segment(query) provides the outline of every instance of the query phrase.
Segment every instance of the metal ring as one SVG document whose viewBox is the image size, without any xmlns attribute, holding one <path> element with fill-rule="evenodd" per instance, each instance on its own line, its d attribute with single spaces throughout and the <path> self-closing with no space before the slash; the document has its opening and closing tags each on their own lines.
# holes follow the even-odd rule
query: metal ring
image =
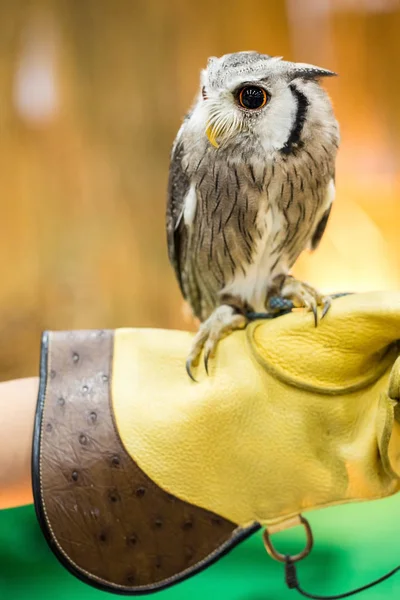
<svg viewBox="0 0 400 600">
<path fill-rule="evenodd" d="M 311 552 L 313 545 L 313 537 L 311 528 L 309 522 L 301 515 L 299 515 L 299 520 L 298 525 L 303 525 L 306 533 L 306 545 L 304 549 L 299 553 L 294 555 L 285 555 L 277 551 L 274 547 L 271 540 L 271 535 L 268 531 L 268 529 L 265 529 L 263 535 L 263 539 L 265 547 L 269 555 L 274 559 L 280 562 L 297 562 L 305 558 Z"/>
</svg>

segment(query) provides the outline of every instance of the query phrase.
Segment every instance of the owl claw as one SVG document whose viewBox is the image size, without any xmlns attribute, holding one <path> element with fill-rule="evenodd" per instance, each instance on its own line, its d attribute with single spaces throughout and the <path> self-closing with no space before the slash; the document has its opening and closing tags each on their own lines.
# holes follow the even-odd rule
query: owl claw
<svg viewBox="0 0 400 600">
<path fill-rule="evenodd" d="M 317 307 L 315 303 L 312 303 L 310 308 L 313 313 L 314 317 L 314 322 L 316 328 L 318 325 L 318 316 Z"/>
<path fill-rule="evenodd" d="M 325 317 L 331 307 L 331 298 L 328 296 L 324 298 L 324 299 L 322 311 L 321 320 Z"/>
<path fill-rule="evenodd" d="M 193 365 L 197 365 L 201 353 L 204 349 L 204 365 L 207 375 L 209 375 L 209 361 L 214 355 L 219 341 L 230 333 L 235 330 L 244 328 L 247 324 L 247 320 L 245 316 L 237 313 L 235 309 L 228 305 L 221 305 L 216 309 L 206 321 L 202 323 L 198 332 L 194 338 L 191 351 L 186 362 L 186 370 L 189 376 L 194 381 L 198 381 L 193 377 L 191 369 Z"/>
<path fill-rule="evenodd" d="M 315 327 L 318 327 L 319 320 L 317 307 L 322 306 L 321 320 L 325 317 L 331 305 L 331 299 L 329 296 L 325 297 L 318 293 L 316 290 L 306 283 L 297 280 L 291 276 L 287 276 L 282 287 L 280 295 L 283 299 L 290 300 L 293 302 L 293 306 L 297 308 L 302 307 L 313 313 Z"/>
<path fill-rule="evenodd" d="M 198 382 L 193 375 L 191 369 L 192 365 L 192 361 L 189 357 L 186 362 L 186 371 L 188 375 L 193 382 L 198 383 Z"/>
<path fill-rule="evenodd" d="M 204 355 L 204 364 L 205 370 L 208 376 L 209 376 L 208 364 L 209 362 L 210 355 L 210 351 L 206 351 Z"/>
</svg>

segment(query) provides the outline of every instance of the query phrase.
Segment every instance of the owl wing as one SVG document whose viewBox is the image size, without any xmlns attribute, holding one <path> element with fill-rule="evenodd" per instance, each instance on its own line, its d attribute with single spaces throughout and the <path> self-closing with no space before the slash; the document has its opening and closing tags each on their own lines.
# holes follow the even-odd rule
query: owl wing
<svg viewBox="0 0 400 600">
<path fill-rule="evenodd" d="M 188 192 L 190 185 L 190 181 L 182 167 L 183 147 L 183 143 L 177 142 L 172 151 L 169 175 L 166 220 L 168 255 L 175 272 L 182 294 L 186 299 L 186 294 L 184 289 L 182 273 L 184 257 L 188 240 L 187 228 L 184 223 L 183 215 L 184 205 L 184 200 Z"/>
<path fill-rule="evenodd" d="M 321 240 L 326 229 L 327 224 L 331 213 L 332 205 L 335 193 L 334 180 L 334 175 L 328 185 L 326 195 L 327 208 L 321 218 L 316 227 L 312 237 L 310 246 L 312 251 L 316 250 Z"/>
<path fill-rule="evenodd" d="M 321 240 L 326 228 L 329 218 L 331 211 L 332 205 L 330 205 L 324 213 L 317 226 L 314 232 L 311 242 L 311 250 L 314 251 L 318 246 Z"/>
</svg>

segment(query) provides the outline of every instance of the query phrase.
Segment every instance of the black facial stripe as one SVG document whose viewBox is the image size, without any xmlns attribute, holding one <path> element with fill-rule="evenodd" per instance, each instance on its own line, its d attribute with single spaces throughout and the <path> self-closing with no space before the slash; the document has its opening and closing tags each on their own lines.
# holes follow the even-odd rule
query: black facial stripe
<svg viewBox="0 0 400 600">
<path fill-rule="evenodd" d="M 309 104 L 307 97 L 292 83 L 289 87 L 297 103 L 297 110 L 293 126 L 287 141 L 281 149 L 280 152 L 287 155 L 293 152 L 295 146 L 301 144 L 301 136 L 305 121 Z"/>
</svg>

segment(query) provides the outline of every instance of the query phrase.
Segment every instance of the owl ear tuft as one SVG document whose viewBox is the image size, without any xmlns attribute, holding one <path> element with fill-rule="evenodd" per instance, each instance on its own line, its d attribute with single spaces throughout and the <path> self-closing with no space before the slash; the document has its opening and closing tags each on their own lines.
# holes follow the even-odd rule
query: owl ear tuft
<svg viewBox="0 0 400 600">
<path fill-rule="evenodd" d="M 324 77 L 328 77 L 337 76 L 337 73 L 329 70 L 312 65 L 304 63 L 293 63 L 291 68 L 289 72 L 290 79 L 300 78 L 309 79 L 318 79 Z"/>
</svg>

